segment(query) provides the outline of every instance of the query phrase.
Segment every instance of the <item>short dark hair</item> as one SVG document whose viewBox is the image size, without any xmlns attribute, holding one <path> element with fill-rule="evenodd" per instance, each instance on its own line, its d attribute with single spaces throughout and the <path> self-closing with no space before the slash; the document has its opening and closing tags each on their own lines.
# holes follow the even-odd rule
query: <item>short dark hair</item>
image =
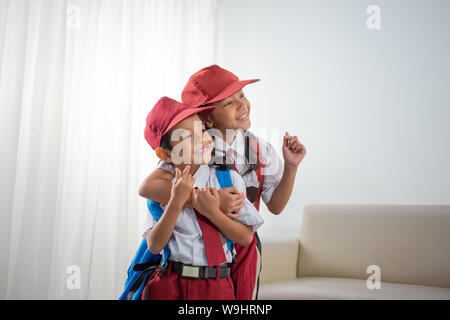
<svg viewBox="0 0 450 320">
<path fill-rule="evenodd" d="M 171 138 L 171 131 L 168 132 L 162 136 L 160 143 L 160 147 L 170 151 L 172 151 L 172 147 L 173 148 L 170 142 Z"/>
</svg>

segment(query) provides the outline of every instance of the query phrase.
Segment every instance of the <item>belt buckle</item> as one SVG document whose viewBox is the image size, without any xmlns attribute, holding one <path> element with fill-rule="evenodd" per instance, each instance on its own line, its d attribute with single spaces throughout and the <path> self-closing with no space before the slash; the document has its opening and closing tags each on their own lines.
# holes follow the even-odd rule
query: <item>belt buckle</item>
<svg viewBox="0 0 450 320">
<path fill-rule="evenodd" d="M 200 267 L 189 266 L 183 265 L 182 276 L 184 277 L 195 278 L 199 278 Z"/>
</svg>

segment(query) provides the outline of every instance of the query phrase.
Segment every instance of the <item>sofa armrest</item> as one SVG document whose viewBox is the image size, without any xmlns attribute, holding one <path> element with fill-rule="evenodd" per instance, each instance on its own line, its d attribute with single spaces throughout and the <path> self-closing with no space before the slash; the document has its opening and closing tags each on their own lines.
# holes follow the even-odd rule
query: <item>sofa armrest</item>
<svg viewBox="0 0 450 320">
<path fill-rule="evenodd" d="M 260 277 L 260 283 L 266 283 L 276 281 L 289 280 L 293 280 L 297 278 L 297 268 L 299 248 L 300 244 L 298 238 L 294 238 L 286 240 L 273 240 L 261 239 L 262 245 L 262 269 Z"/>
</svg>

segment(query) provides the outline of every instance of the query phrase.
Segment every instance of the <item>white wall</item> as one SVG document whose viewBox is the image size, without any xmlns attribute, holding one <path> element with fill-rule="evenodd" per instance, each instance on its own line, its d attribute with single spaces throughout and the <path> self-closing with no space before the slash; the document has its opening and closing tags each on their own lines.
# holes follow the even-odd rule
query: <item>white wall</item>
<svg viewBox="0 0 450 320">
<path fill-rule="evenodd" d="M 260 77 L 263 81 L 249 86 L 246 92 L 252 104 L 252 130 L 280 128 L 280 138 L 285 129 L 298 135 L 308 152 L 300 167 L 292 197 L 285 211 L 278 218 L 265 213 L 266 223 L 260 232 L 263 237 L 294 237 L 299 230 L 301 213 L 305 203 L 450 204 L 450 130 L 448 124 L 450 117 L 450 18 L 450 1 L 352 1 L 222 0 L 219 12 L 219 25 L 217 36 L 217 63 L 233 71 L 242 78 Z M 377 5 L 381 10 L 381 30 L 369 30 L 365 24 L 369 15 L 365 12 L 369 5 Z"/>
</svg>

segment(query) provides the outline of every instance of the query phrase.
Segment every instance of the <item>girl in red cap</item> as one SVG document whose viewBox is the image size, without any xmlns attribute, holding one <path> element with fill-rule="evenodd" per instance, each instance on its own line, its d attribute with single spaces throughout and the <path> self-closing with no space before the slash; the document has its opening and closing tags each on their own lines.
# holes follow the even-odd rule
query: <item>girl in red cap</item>
<svg viewBox="0 0 450 320">
<path fill-rule="evenodd" d="M 214 110 L 209 115 L 205 122 L 206 126 L 210 129 L 214 129 L 214 139 L 213 162 L 226 165 L 239 173 L 245 181 L 247 197 L 255 206 L 259 210 L 260 199 L 262 198 L 270 212 L 277 215 L 282 211 L 290 198 L 298 166 L 306 154 L 306 150 L 296 136 L 291 136 L 286 132 L 283 138 L 282 150 L 284 161 L 283 163 L 272 145 L 263 139 L 257 138 L 247 130 L 250 128 L 250 103 L 242 91 L 243 87 L 260 79 L 240 80 L 232 73 L 216 65 L 213 65 L 202 69 L 191 76 L 182 93 L 182 103 L 195 107 L 215 106 Z M 232 271 L 232 276 L 235 283 L 236 298 L 248 300 L 257 298 L 259 283 L 261 243 L 256 232 L 252 242 L 249 246 L 236 245 L 237 259 Z M 157 169 L 145 179 L 140 188 L 141 196 L 160 202 L 166 203 L 170 194 L 170 185 L 167 181 L 173 178 L 173 174 L 169 173 L 164 162 L 160 162 Z M 223 190 L 220 195 L 223 211 L 233 218 L 239 215 L 239 210 L 243 205 L 242 199 L 235 189 Z M 231 212 L 238 212 L 235 216 Z M 190 205 L 189 200 L 186 205 Z"/>
</svg>

